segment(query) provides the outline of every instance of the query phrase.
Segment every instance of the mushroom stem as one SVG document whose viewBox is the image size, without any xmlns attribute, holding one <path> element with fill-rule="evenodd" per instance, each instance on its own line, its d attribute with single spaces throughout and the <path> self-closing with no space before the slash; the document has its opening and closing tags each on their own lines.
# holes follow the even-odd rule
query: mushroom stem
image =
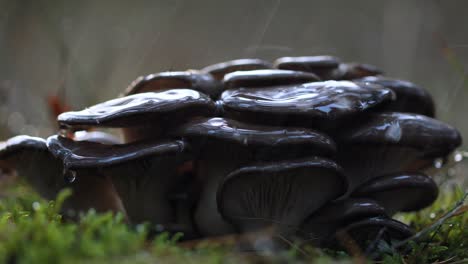
<svg viewBox="0 0 468 264">
<path fill-rule="evenodd" d="M 195 222 L 200 233 L 204 235 L 212 236 L 233 233 L 234 229 L 232 225 L 225 221 L 219 212 L 216 200 L 216 195 L 219 185 L 227 175 L 243 164 L 249 161 L 249 153 L 244 149 L 231 144 L 226 144 L 219 146 L 214 146 L 217 144 L 209 144 L 197 162 L 196 169 L 198 176 L 203 183 L 203 185 L 198 204 L 195 210 L 194 216 Z"/>
</svg>

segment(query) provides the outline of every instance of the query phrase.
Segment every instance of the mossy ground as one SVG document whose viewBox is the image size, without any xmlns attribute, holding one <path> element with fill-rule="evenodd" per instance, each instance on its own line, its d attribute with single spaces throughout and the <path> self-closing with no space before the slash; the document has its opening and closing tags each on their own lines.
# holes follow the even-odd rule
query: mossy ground
<svg viewBox="0 0 468 264">
<path fill-rule="evenodd" d="M 341 252 L 332 252 L 309 248 L 294 248 L 288 251 L 268 254 L 243 253 L 233 250 L 229 244 L 222 241 L 212 240 L 197 243 L 183 244 L 177 243 L 179 236 L 169 237 L 166 233 L 148 239 L 148 226 L 142 225 L 131 227 L 125 224 L 121 216 L 108 214 L 97 214 L 91 211 L 83 215 L 78 223 L 63 220 L 58 212 L 61 204 L 69 192 L 64 190 L 55 201 L 45 202 L 25 184 L 17 181 L 3 180 L 0 184 L 0 263 L 153 263 L 157 262 L 170 263 L 274 263 L 278 262 L 349 263 L 362 263 L 371 262 L 368 258 L 360 257 L 357 251 L 354 256 Z M 396 218 L 409 224 L 417 231 L 424 231 L 416 241 L 410 241 L 401 247 L 406 249 L 405 254 L 383 243 L 379 244 L 381 254 L 378 258 L 380 263 L 468 263 L 468 212 L 468 205 L 460 204 L 466 194 L 459 183 L 454 184 L 446 180 L 441 187 L 441 192 L 438 199 L 431 207 L 416 213 L 398 214 Z M 448 213 L 452 216 L 443 220 L 440 225 L 433 225 L 438 219 Z M 452 209 L 457 205 L 456 210 Z"/>
</svg>

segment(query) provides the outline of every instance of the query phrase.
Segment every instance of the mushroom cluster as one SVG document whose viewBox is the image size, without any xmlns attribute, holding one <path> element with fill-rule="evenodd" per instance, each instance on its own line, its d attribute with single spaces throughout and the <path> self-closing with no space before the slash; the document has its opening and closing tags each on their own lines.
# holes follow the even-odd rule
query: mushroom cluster
<svg viewBox="0 0 468 264">
<path fill-rule="evenodd" d="M 323 247 L 333 247 L 340 244 L 340 231 L 361 245 L 381 238 L 389 241 L 409 238 L 413 233 L 408 226 L 390 217 L 395 213 L 419 210 L 431 204 L 437 198 L 438 186 L 424 172 L 436 158 L 445 157 L 461 144 L 461 137 L 456 129 L 434 118 L 435 108 L 430 94 L 424 89 L 410 82 L 384 77 L 379 69 L 370 65 L 343 62 L 332 56 L 281 57 L 273 63 L 258 59 L 240 59 L 212 65 L 199 70 L 157 73 L 135 79 L 119 98 L 107 101 L 79 111 L 67 112 L 57 116 L 61 132 L 46 139 L 24 136 L 11 138 L 0 146 L 0 168 L 14 170 L 29 181 L 45 198 L 51 199 L 64 187 L 72 188 L 73 194 L 64 207 L 64 213 L 69 215 L 92 208 L 123 213 L 129 223 L 148 222 L 159 230 L 184 232 L 187 239 L 267 230 L 273 244 L 279 238 L 300 238 L 307 243 Z M 102 131 L 111 127 L 121 135 L 121 139 Z"/>
</svg>

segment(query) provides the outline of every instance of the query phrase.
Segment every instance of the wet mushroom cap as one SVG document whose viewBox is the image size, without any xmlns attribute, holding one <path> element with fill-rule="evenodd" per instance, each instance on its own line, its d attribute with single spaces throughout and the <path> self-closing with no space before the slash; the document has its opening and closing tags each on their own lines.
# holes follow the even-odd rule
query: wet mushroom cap
<svg viewBox="0 0 468 264">
<path fill-rule="evenodd" d="M 58 118 L 59 124 L 63 127 L 87 127 L 91 126 L 122 127 L 137 126 L 142 124 L 155 123 L 166 124 L 176 122 L 182 122 L 182 119 L 187 116 L 200 115 L 210 115 L 214 113 L 215 109 L 215 103 L 206 95 L 197 91 L 188 89 L 172 89 L 162 91 L 136 94 L 111 100 L 92 106 L 81 111 L 62 113 Z"/>
<path fill-rule="evenodd" d="M 374 76 L 379 75 L 384 73 L 381 70 L 375 66 L 369 64 L 349 63 L 341 63 L 338 68 L 332 73 L 331 78 L 338 80 L 349 80 L 361 78 L 368 76 Z"/>
<path fill-rule="evenodd" d="M 308 240 L 312 240 L 314 244 L 320 244 L 332 235 L 336 230 L 344 227 L 354 222 L 373 217 L 382 216 L 387 216 L 385 208 L 372 199 L 362 198 L 347 198 L 347 199 L 335 201 L 328 203 L 316 212 L 309 216 L 304 222 L 299 230 L 298 234 Z"/>
<path fill-rule="evenodd" d="M 312 155 L 331 156 L 336 152 L 336 146 L 333 140 L 325 134 L 309 129 L 303 128 L 263 126 L 261 125 L 250 124 L 226 118 L 200 118 L 184 125 L 178 128 L 176 134 L 193 140 L 195 144 L 204 142 L 208 139 L 224 144 L 230 143 L 256 151 L 256 157 L 279 156 L 283 159 L 287 158 L 308 156 Z"/>
<path fill-rule="evenodd" d="M 367 82 L 379 84 L 394 91 L 398 99 L 385 106 L 383 110 L 393 112 L 406 112 L 419 114 L 434 117 L 435 113 L 435 106 L 431 95 L 423 88 L 407 81 L 382 77 L 369 76 L 369 77 L 354 80 L 360 82 Z"/>
<path fill-rule="evenodd" d="M 181 154 L 184 150 L 186 146 L 185 142 L 179 140 L 175 141 L 144 141 L 126 144 L 112 145 L 112 146 L 94 142 L 84 141 L 75 141 L 68 138 L 57 136 L 52 136 L 47 139 L 47 144 L 51 153 L 62 161 L 66 168 L 71 169 L 98 168 L 107 167 L 150 156 L 163 155 L 174 155 Z"/>
<path fill-rule="evenodd" d="M 368 198 L 347 198 L 347 199 L 335 201 L 327 204 L 322 208 L 313 214 L 304 222 L 303 226 L 307 228 L 307 226 L 316 226 L 320 229 L 320 225 L 335 222 L 342 224 L 350 223 L 365 218 L 377 216 L 386 216 L 385 208 L 380 204 L 373 200 Z"/>
<path fill-rule="evenodd" d="M 222 80 L 225 75 L 231 72 L 240 71 L 245 71 L 261 69 L 271 69 L 272 67 L 271 63 L 260 59 L 236 59 L 238 60 L 233 60 L 210 65 L 200 70 L 202 71 L 200 72 L 212 74 L 216 80 Z"/>
<path fill-rule="evenodd" d="M 47 147 L 46 142 L 44 139 L 37 137 L 33 137 L 25 135 L 16 136 L 11 138 L 4 142 L 0 142 L 0 159 L 6 159 L 13 155 L 17 154 L 20 151 L 26 150 L 35 151 L 47 151 Z"/>
<path fill-rule="evenodd" d="M 216 96 L 221 92 L 219 82 L 214 79 L 212 75 L 195 71 L 178 71 L 176 72 L 163 72 L 140 77 L 133 81 L 125 91 L 124 95 L 129 95 L 148 92 L 152 92 L 162 90 L 181 88 L 186 88 L 196 90 L 211 96 L 212 98 Z"/>
<path fill-rule="evenodd" d="M 432 158 L 442 157 L 450 153 L 457 147 L 461 145 L 461 136 L 457 129 L 447 124 L 435 119 L 422 115 L 406 113 L 373 113 L 362 117 L 357 123 L 358 125 L 353 128 L 344 130 L 338 137 L 339 141 L 346 144 L 352 144 L 357 145 L 361 144 L 385 146 L 386 145 L 396 145 L 410 147 L 420 151 L 423 157 L 434 157 Z"/>
<path fill-rule="evenodd" d="M 290 57 L 285 57 L 279 58 L 274 62 L 274 66 L 279 69 L 307 72 L 316 74 L 322 78 L 329 78 L 331 73 L 335 69 L 339 66 L 341 61 L 337 57 L 329 56 L 312 56 Z"/>
<path fill-rule="evenodd" d="M 438 187 L 432 178 L 421 173 L 398 173 L 393 175 L 388 175 L 376 178 L 363 184 L 350 195 L 354 197 L 362 197 L 374 199 L 386 209 L 389 214 L 401 211 L 405 212 L 423 209 L 433 203 L 437 197 L 438 193 Z"/>
<path fill-rule="evenodd" d="M 343 232 L 347 234 L 356 242 L 360 245 L 364 245 L 367 241 L 374 241 L 379 238 L 380 234 L 380 239 L 384 239 L 389 238 L 392 240 L 402 240 L 406 239 L 410 237 L 414 234 L 413 230 L 405 224 L 396 220 L 385 217 L 374 217 L 355 222 L 340 230 L 337 232 Z"/>
<path fill-rule="evenodd" d="M 316 128 L 331 127 L 337 126 L 337 120 L 351 117 L 387 101 L 394 99 L 394 93 L 390 90 L 381 86 L 365 83 L 360 85 L 347 81 L 324 81 L 295 85 L 260 88 L 243 88 L 226 90 L 221 96 L 220 103 L 226 116 L 241 120 L 278 125 L 293 125 Z"/>
<path fill-rule="evenodd" d="M 223 81 L 225 89 L 240 88 L 257 87 L 272 86 L 294 84 L 306 83 L 311 82 L 320 81 L 320 78 L 316 75 L 312 73 L 285 70 L 269 69 L 262 69 L 264 70 L 241 71 L 233 72 L 225 75 Z"/>
<path fill-rule="evenodd" d="M 185 152 L 186 144 L 182 141 L 145 141 L 116 145 L 107 145 L 94 142 L 76 141 L 63 137 L 53 136 L 48 138 L 47 142 L 52 154 L 62 161 L 66 170 L 76 174 L 76 182 L 92 179 L 106 179 L 119 195 L 131 222 L 138 223 L 147 221 L 153 224 L 170 224 L 174 219 L 174 211 L 166 195 L 171 192 L 178 180 L 177 168 L 187 157 Z"/>
<path fill-rule="evenodd" d="M 218 210 L 225 219 L 242 231 L 253 230 L 271 225 L 277 225 L 280 230 L 298 228 L 304 219 L 326 203 L 337 198 L 346 192 L 348 183 L 339 166 L 333 161 L 317 157 L 306 158 L 270 163 L 261 163 L 241 168 L 228 175 L 219 186 L 217 193 Z"/>
</svg>

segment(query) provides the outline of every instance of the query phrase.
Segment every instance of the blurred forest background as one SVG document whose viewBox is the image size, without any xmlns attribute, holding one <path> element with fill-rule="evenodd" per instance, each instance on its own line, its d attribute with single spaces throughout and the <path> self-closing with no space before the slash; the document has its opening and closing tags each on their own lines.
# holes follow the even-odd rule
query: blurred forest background
<svg viewBox="0 0 468 264">
<path fill-rule="evenodd" d="M 0 134 L 2 138 L 16 134 L 27 134 L 45 136 L 54 133 L 55 128 L 47 106 L 47 96 L 57 95 L 75 110 L 116 96 L 137 76 L 160 71 L 194 69 L 216 62 L 245 57 L 257 57 L 271 60 L 283 56 L 331 54 L 346 60 L 370 63 L 382 68 L 388 76 L 410 80 L 428 89 L 437 103 L 437 117 L 459 128 L 465 139 L 468 139 L 467 111 L 468 107 L 468 1 L 444 0 L 425 0 L 415 1 L 401 0 L 385 1 L 365 0 L 343 1 L 237 0 L 233 1 L 215 0 L 200 1 L 182 0 L 99 1 L 19 0 L 0 0 Z"/>
</svg>

